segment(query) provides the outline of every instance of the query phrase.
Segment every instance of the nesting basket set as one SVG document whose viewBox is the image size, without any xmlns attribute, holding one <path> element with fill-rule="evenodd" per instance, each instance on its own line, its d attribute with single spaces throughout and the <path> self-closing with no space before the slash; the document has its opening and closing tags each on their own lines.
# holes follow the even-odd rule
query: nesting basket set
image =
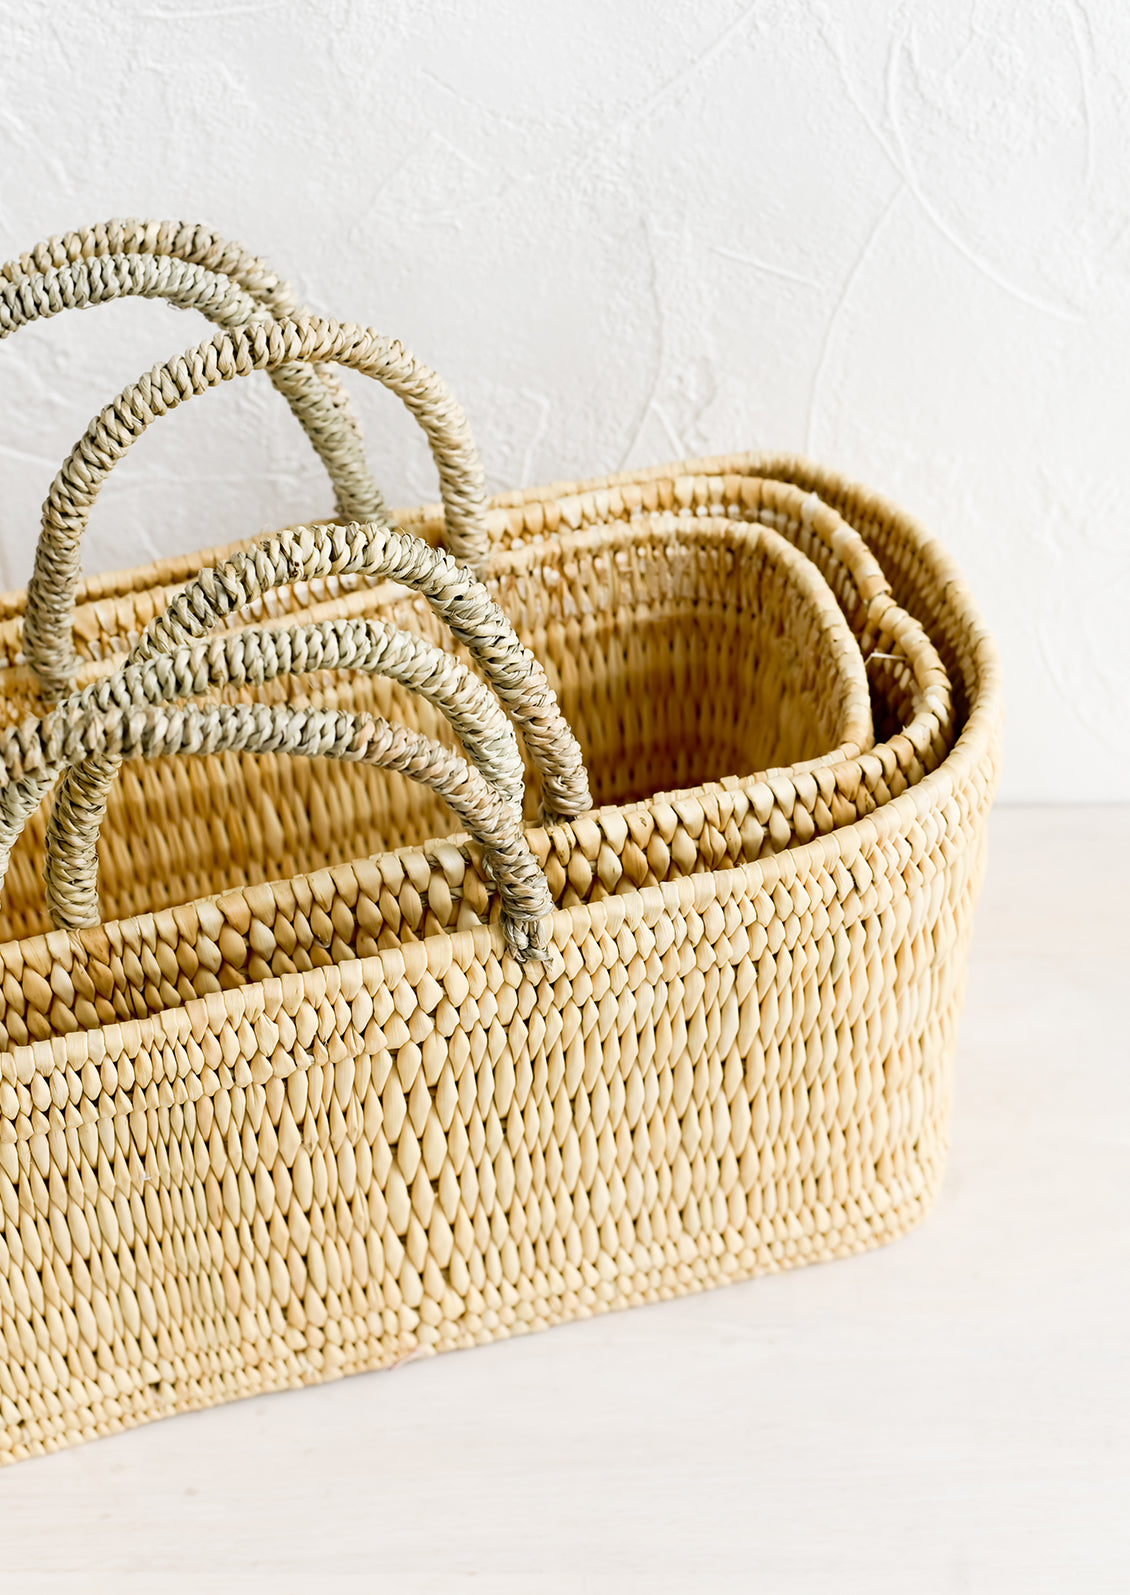
<svg viewBox="0 0 1130 1595">
<path fill-rule="evenodd" d="M 930 1206 L 943 1171 L 955 1033 L 999 752 L 1000 692 L 995 652 L 956 569 L 914 521 L 873 494 L 803 460 L 762 454 L 698 461 L 488 498 L 464 415 L 436 375 L 378 333 L 310 317 L 266 265 L 197 227 L 125 221 L 53 239 L 0 269 L 0 337 L 33 320 L 137 293 L 203 312 L 220 330 L 126 390 L 90 424 L 50 489 L 29 590 L 0 598 L 0 1347 L 0 1460 L 13 1460 L 174 1412 L 327 1378 L 870 1247 L 901 1234 Z M 255 370 L 269 374 L 331 475 L 338 517 L 187 558 L 82 581 L 80 537 L 104 479 L 145 427 L 198 393 Z M 439 472 L 441 505 L 391 515 L 371 479 L 338 368 L 372 376 L 399 395 L 426 433 Z"/>
</svg>

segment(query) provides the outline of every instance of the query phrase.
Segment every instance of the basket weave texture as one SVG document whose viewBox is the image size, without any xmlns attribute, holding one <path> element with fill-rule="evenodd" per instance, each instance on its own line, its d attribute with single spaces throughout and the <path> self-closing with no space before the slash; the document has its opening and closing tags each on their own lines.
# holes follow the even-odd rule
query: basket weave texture
<svg viewBox="0 0 1130 1595">
<path fill-rule="evenodd" d="M 554 768 L 526 738 L 527 814 L 521 837 L 548 890 L 545 958 L 516 957 L 505 923 L 505 884 L 437 797 L 405 776 L 340 760 L 237 750 L 130 760 L 110 790 L 100 846 L 100 921 L 50 930 L 38 873 L 50 821 L 44 804 L 12 851 L 0 935 L 0 1459 L 11 1459 L 239 1395 L 300 1384 L 875 1245 L 911 1227 L 935 1198 L 943 1167 L 956 1025 L 999 755 L 1000 689 L 995 653 L 956 570 L 913 521 L 864 489 L 788 456 L 740 456 L 504 496 L 485 513 L 487 588 L 547 677 L 584 755 L 593 801 L 577 813 L 547 799 Z M 446 627 L 419 595 L 345 574 L 283 584 L 230 616 L 220 637 L 230 678 L 204 687 L 205 715 L 388 717 L 449 759 L 468 740 L 401 680 L 334 666 L 262 679 L 262 625 L 369 626 L 404 628 L 440 649 Z M 74 628 L 78 688 L 96 689 L 198 568 L 233 557 L 229 549 L 80 586 Z M 326 337 L 230 322 L 232 346 L 308 395 Z M 0 599 L 0 725 L 14 738 L 40 691 L 18 654 L 23 599 Z M 399 514 L 425 545 L 441 541 L 444 509 Z M 57 249 L 20 269 L 60 270 Z"/>
</svg>

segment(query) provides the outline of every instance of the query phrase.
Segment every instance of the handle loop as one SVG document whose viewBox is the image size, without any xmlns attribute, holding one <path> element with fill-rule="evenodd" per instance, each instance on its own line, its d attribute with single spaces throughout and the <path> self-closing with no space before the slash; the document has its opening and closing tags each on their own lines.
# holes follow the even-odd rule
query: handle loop
<svg viewBox="0 0 1130 1595">
<path fill-rule="evenodd" d="M 183 695 L 223 683 L 232 659 L 243 656 L 245 637 L 275 636 L 271 648 L 309 659 L 310 636 L 323 628 L 276 633 L 236 632 L 201 650 L 199 641 L 227 617 L 277 586 L 345 573 L 399 580 L 420 593 L 468 649 L 522 735 L 541 777 L 543 808 L 548 815 L 574 817 L 592 806 L 582 754 L 542 668 L 480 582 L 446 553 L 390 528 L 325 525 L 287 529 L 199 575 L 143 631 L 122 669 L 66 701 L 80 717 Z M 118 764 L 104 754 L 91 764 L 67 769 L 56 802 L 59 845 L 69 862 L 48 874 L 48 901 L 54 923 L 68 929 L 97 922 L 97 838 Z M 470 726 L 461 706 L 452 711 L 450 693 L 443 707 L 480 768 L 520 813 L 521 769 L 510 764 L 507 746 L 498 751 L 486 744 L 493 722 L 482 709 Z M 393 636 L 400 651 L 416 642 L 415 658 L 425 660 L 431 674 L 446 661 L 460 684 L 469 674 L 426 642 L 361 621 L 354 635 L 369 640 L 382 631 Z M 30 788 L 25 798 L 13 795 L 11 826 L 21 826 L 36 791 Z M 61 765 L 47 772 L 37 802 L 54 781 Z M 4 809 L 0 805 L 0 856 L 4 845 Z M 340 635 L 349 636 L 351 623 L 341 622 Z M 161 662 L 172 654 L 175 668 Z"/>
<path fill-rule="evenodd" d="M 128 296 L 162 297 L 178 308 L 197 310 L 220 326 L 237 327 L 253 320 L 303 314 L 293 290 L 262 261 L 204 229 L 173 222 L 113 221 L 45 241 L 18 259 L 0 265 L 0 339 L 30 321 Z M 358 423 L 340 381 L 330 369 L 281 368 L 270 377 L 307 433 L 334 484 L 337 511 L 345 519 L 370 519 L 385 512 L 384 502 L 367 469 Z"/>
<path fill-rule="evenodd" d="M 442 797 L 483 849 L 486 865 L 500 892 L 502 929 L 511 951 L 521 961 L 545 958 L 544 920 L 553 907 L 545 878 L 524 837 L 517 808 L 462 758 L 423 736 L 372 715 L 271 705 L 218 704 L 209 706 L 113 708 L 98 716 L 80 713 L 77 695 L 50 718 L 58 721 L 49 738 L 66 764 L 98 770 L 130 758 L 232 751 L 340 758 L 394 770 L 426 785 Z M 59 844 L 64 834 L 82 834 L 90 829 L 81 782 L 60 791 L 49 822 L 48 880 L 61 889 L 56 872 L 65 865 L 66 849 Z"/>
<path fill-rule="evenodd" d="M 61 697 L 71 684 L 76 665 L 72 632 L 75 589 L 79 573 L 79 544 L 92 505 L 110 470 L 151 422 L 191 397 L 238 375 L 295 364 L 335 363 L 362 372 L 387 386 L 403 400 L 428 436 L 439 472 L 451 552 L 463 562 L 479 568 L 487 556 L 483 471 L 462 411 L 439 376 L 409 355 L 398 342 L 359 327 L 310 318 L 253 325 L 216 335 L 214 339 L 153 370 L 128 389 L 95 419 L 56 477 L 46 503 L 32 580 L 29 585 L 23 635 L 25 653 L 51 698 Z"/>
<path fill-rule="evenodd" d="M 391 527 L 325 524 L 282 530 L 199 575 L 175 596 L 164 613 L 147 624 L 129 657 L 130 663 L 178 648 L 205 635 L 229 616 L 276 587 L 343 575 L 398 581 L 418 592 L 470 653 L 519 729 L 541 778 L 543 806 L 548 817 L 575 817 L 592 806 L 582 752 L 563 715 L 541 664 L 518 638 L 510 622 L 480 581 L 448 554 Z"/>
<path fill-rule="evenodd" d="M 357 670 L 387 676 L 423 696 L 447 717 L 467 756 L 484 780 L 520 815 L 524 773 L 512 725 L 484 683 L 458 661 L 424 639 L 377 621 L 353 620 L 277 630 L 250 628 L 129 665 L 76 695 L 76 714 L 93 719 L 198 696 L 213 688 L 262 684 L 277 677 L 323 670 Z M 103 751 L 65 771 L 48 826 L 46 879 L 48 905 L 55 925 L 73 929 L 99 921 L 97 840 L 119 762 Z M 11 800 L 19 814 L 28 799 L 16 797 Z"/>
<path fill-rule="evenodd" d="M 236 726 L 225 711 L 248 706 L 218 704 L 207 709 L 160 711 L 157 704 L 233 681 L 265 680 L 286 670 L 325 668 L 331 659 L 349 668 L 377 667 L 429 693 L 463 734 L 478 766 L 472 775 L 510 815 L 508 823 L 520 836 L 520 768 L 514 748 L 476 694 L 482 684 L 432 645 L 379 623 L 346 621 L 279 632 L 251 628 L 202 642 L 198 640 L 226 617 L 279 585 L 350 573 L 399 580 L 420 593 L 467 647 L 522 734 L 542 777 L 544 799 L 572 817 L 591 805 L 581 752 L 540 666 L 481 583 L 447 554 L 386 526 L 326 525 L 285 530 L 195 578 L 145 630 L 122 669 L 69 698 L 51 714 L 0 736 L 0 862 L 5 864 L 18 831 L 64 768 L 66 772 L 48 824 L 47 894 L 55 923 L 71 928 L 97 921 L 97 839 L 110 786 L 123 758 L 141 752 L 211 751 L 212 723 Z M 223 748 L 310 753 L 304 725 L 329 726 L 328 711 L 294 709 L 292 720 L 263 722 Z M 416 737 L 417 752 L 390 766 L 410 775 L 424 745 L 449 784 L 433 788 L 443 796 L 463 791 L 437 745 Z M 520 956 L 535 956 L 537 939 L 524 912 L 508 906 L 509 942 Z M 489 831 L 452 802 L 475 836 L 495 849 L 500 867 L 515 869 L 513 845 L 502 851 L 497 819 Z M 380 721 L 383 748 L 389 737 L 415 735 Z M 173 723 L 194 728 L 168 743 L 164 727 Z M 352 729 L 379 724 L 372 716 L 347 716 Z"/>
</svg>

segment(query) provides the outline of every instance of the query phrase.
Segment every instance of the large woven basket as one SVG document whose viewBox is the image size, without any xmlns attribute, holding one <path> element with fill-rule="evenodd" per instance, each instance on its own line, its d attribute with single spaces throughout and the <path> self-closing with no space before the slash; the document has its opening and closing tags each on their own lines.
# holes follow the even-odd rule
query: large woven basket
<svg viewBox="0 0 1130 1595">
<path fill-rule="evenodd" d="M 103 923 L 47 932 L 33 867 L 48 821 L 34 817 L 9 871 L 0 1064 L 0 1455 L 15 1457 L 228 1396 L 308 1381 L 816 1258 L 840 1256 L 899 1234 L 928 1207 L 942 1173 L 955 1027 L 996 768 L 1000 702 L 995 657 L 956 571 L 910 520 L 861 489 L 791 459 L 741 457 L 514 495 L 482 516 L 488 585 L 544 666 L 587 757 L 598 807 L 523 833 L 552 901 L 544 962 L 509 952 L 499 874 L 434 801 L 399 777 L 338 762 L 236 752 L 129 762 L 110 794 L 101 848 Z M 458 745 L 442 714 L 394 682 L 322 668 L 310 675 L 206 687 L 204 714 L 302 716 L 394 714 L 446 750 Z M 318 371 L 346 349 L 322 323 L 237 328 L 149 381 L 141 397 L 150 413 L 239 370 Z M 256 601 L 292 626 L 408 624 L 429 644 L 443 635 L 433 610 L 399 588 L 358 584 L 341 559 Z M 176 562 L 80 591 L 76 635 L 89 704 L 119 647 L 152 626 L 190 570 Z M 260 647 L 253 611 L 226 619 L 225 662 Z M 531 799 L 565 814 L 543 754 L 528 757 Z M 13 661 L 8 725 L 39 704 L 34 681 Z M 443 511 L 399 516 L 428 545 L 442 536 Z M 87 774 L 109 745 L 90 734 L 67 758 Z M 84 841 L 85 811 L 72 807 L 52 846 Z M 868 670 L 876 745 L 860 687 Z"/>
</svg>

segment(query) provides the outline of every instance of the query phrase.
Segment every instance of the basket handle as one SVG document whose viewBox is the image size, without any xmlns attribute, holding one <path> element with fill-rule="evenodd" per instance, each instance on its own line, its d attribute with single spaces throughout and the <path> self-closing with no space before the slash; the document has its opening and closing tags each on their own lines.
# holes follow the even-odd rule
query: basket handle
<svg viewBox="0 0 1130 1595">
<path fill-rule="evenodd" d="M 481 582 L 444 552 L 380 524 L 367 527 L 331 525 L 287 529 L 199 575 L 145 630 L 123 668 L 75 695 L 42 721 L 31 721 L 0 738 L 0 864 L 5 863 L 21 827 L 63 769 L 67 770 L 52 813 L 48 842 L 48 895 L 55 923 L 71 928 L 97 921 L 97 837 L 120 756 L 111 745 L 84 756 L 81 727 L 105 723 L 109 715 L 148 714 L 157 699 L 166 700 L 228 682 L 247 680 L 245 651 L 251 647 L 253 680 L 269 677 L 262 645 L 267 638 L 279 668 L 324 668 L 326 639 L 387 637 L 433 672 L 445 664 L 460 686 L 467 673 L 430 645 L 387 627 L 345 622 L 279 632 L 235 631 L 202 646 L 199 639 L 229 616 L 277 586 L 347 573 L 398 580 L 421 594 L 469 650 L 523 735 L 542 780 L 543 806 L 573 817 L 591 805 L 581 752 L 543 671 Z M 488 773 L 499 801 L 507 805 L 520 828 L 520 772 L 504 763 L 501 775 L 496 772 L 496 750 L 485 746 L 486 713 L 468 717 L 462 705 L 448 716 L 475 749 L 478 780 Z M 413 686 L 418 669 L 408 662 L 401 678 Z M 454 694 L 448 692 L 440 705 L 451 710 Z M 357 666 L 359 653 L 341 662 Z M 309 647 L 317 636 L 315 660 Z"/>
<path fill-rule="evenodd" d="M 0 265 L 0 339 L 32 321 L 128 296 L 165 299 L 177 308 L 195 309 L 220 326 L 237 327 L 255 320 L 303 314 L 295 294 L 264 262 L 202 228 L 179 222 L 113 221 L 49 239 L 17 259 Z M 271 378 L 311 440 L 334 485 L 337 511 L 344 519 L 368 519 L 386 510 L 366 465 L 359 428 L 348 397 L 333 371 L 296 366 L 271 372 Z"/>
<path fill-rule="evenodd" d="M 163 679 L 177 695 L 173 677 L 156 670 L 155 660 L 198 642 L 229 616 L 278 586 L 348 573 L 397 580 L 419 592 L 468 649 L 522 735 L 542 782 L 542 801 L 547 817 L 575 817 L 592 805 L 581 750 L 560 709 L 541 665 L 523 644 L 484 586 L 464 567 L 421 540 L 378 524 L 366 527 L 329 525 L 286 529 L 194 578 L 144 630 L 121 671 L 68 700 L 96 718 L 117 696 L 128 703 L 151 702 Z M 118 765 L 110 758 L 67 769 L 55 805 L 74 844 L 65 843 L 66 867 L 50 872 L 47 898 L 55 924 L 68 928 L 98 922 L 96 841 Z M 23 801 L 13 792 L 11 826 L 21 826 L 27 815 Z M 501 793 L 513 803 L 517 794 L 515 783 L 503 775 Z M 467 728 L 476 748 L 484 744 L 483 725 Z M 0 858 L 5 845 L 4 808 L 0 803 Z M 59 760 L 45 778 L 50 787 L 62 766 Z M 191 658 L 180 669 L 201 669 Z M 224 685 L 221 673 L 205 685 Z M 245 633 L 234 633 L 233 651 Z"/>
<path fill-rule="evenodd" d="M 367 374 L 399 395 L 427 434 L 440 477 L 450 551 L 460 560 L 479 569 L 487 554 L 485 519 L 486 498 L 482 468 L 463 412 L 439 376 L 407 353 L 398 342 L 357 326 L 307 318 L 254 324 L 227 332 L 152 371 L 128 388 L 92 422 L 56 477 L 44 506 L 43 523 L 28 591 L 23 630 L 24 652 L 52 702 L 65 694 L 73 679 L 76 663 L 72 631 L 75 589 L 79 573 L 79 544 L 93 503 L 110 470 L 147 426 L 191 396 L 239 375 L 297 364 L 338 364 Z"/>
<path fill-rule="evenodd" d="M 230 751 L 341 758 L 401 772 L 440 794 L 483 849 L 485 863 L 500 893 L 502 928 L 509 948 L 520 961 L 545 958 L 545 920 L 553 905 L 546 880 L 525 839 L 516 807 L 460 756 L 425 737 L 371 715 L 273 705 L 217 704 L 208 706 L 113 708 L 102 716 L 80 711 L 78 694 L 48 718 L 59 721 L 53 730 L 67 760 L 118 765 L 125 758 Z M 48 872 L 59 867 L 58 841 L 76 817 L 60 806 L 61 789 L 49 823 Z"/>
<path fill-rule="evenodd" d="M 520 815 L 524 773 L 513 728 L 486 685 L 454 657 L 421 638 L 375 620 L 347 620 L 281 629 L 248 628 L 126 666 L 75 696 L 82 702 L 72 713 L 92 720 L 190 699 L 211 689 L 261 684 L 279 677 L 323 670 L 356 670 L 383 675 L 419 693 L 447 717 L 469 761 L 488 785 Z M 119 760 L 101 752 L 66 768 L 48 825 L 45 875 L 48 905 L 55 925 L 71 929 L 98 922 L 98 838 Z M 13 795 L 16 822 L 22 809 L 20 797 Z M 50 786 L 59 767 L 43 778 Z"/>
<path fill-rule="evenodd" d="M 379 523 L 367 526 L 326 524 L 285 529 L 201 573 L 172 599 L 165 612 L 148 623 L 126 661 L 131 664 L 176 649 L 205 636 L 228 617 L 276 587 L 344 575 L 361 575 L 374 582 L 383 579 L 402 583 L 420 594 L 480 667 L 520 732 L 542 781 L 542 805 L 547 818 L 575 817 L 592 806 L 581 749 L 566 720 L 540 663 L 518 638 L 511 623 L 476 576 L 450 556 L 415 537 Z"/>
</svg>

